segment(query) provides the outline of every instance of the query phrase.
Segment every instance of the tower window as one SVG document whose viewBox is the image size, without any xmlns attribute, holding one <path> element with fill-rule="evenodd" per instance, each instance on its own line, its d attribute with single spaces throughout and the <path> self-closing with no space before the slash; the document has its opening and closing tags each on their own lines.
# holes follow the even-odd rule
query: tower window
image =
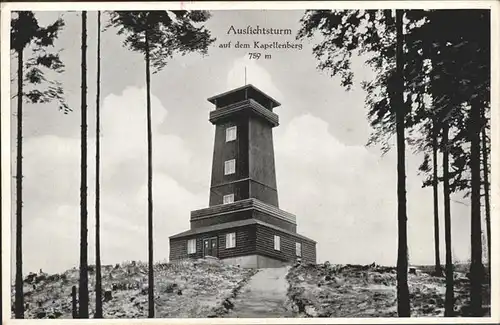
<svg viewBox="0 0 500 325">
<path fill-rule="evenodd" d="M 232 248 L 236 247 L 236 234 L 234 233 L 229 233 L 227 234 L 226 235 L 226 248 Z"/>
<path fill-rule="evenodd" d="M 225 175 L 234 174 L 235 172 L 235 159 L 230 160 L 226 161 L 225 160 L 224 167 L 224 173 Z"/>
<path fill-rule="evenodd" d="M 224 195 L 223 198 L 223 204 L 227 204 L 235 202 L 234 201 L 234 194 L 227 194 L 229 195 Z"/>
<path fill-rule="evenodd" d="M 280 236 L 274 235 L 274 250 L 280 251 Z"/>
<path fill-rule="evenodd" d="M 301 243 L 298 243 L 297 241 L 296 246 L 296 255 L 297 257 L 301 257 L 302 248 Z"/>
<path fill-rule="evenodd" d="M 235 126 L 230 127 L 226 128 L 226 142 L 228 142 L 236 140 L 237 136 L 237 127 Z"/>
<path fill-rule="evenodd" d="M 187 241 L 189 242 L 188 243 L 187 248 L 188 254 L 192 254 L 196 253 L 196 239 L 191 239 Z"/>
</svg>

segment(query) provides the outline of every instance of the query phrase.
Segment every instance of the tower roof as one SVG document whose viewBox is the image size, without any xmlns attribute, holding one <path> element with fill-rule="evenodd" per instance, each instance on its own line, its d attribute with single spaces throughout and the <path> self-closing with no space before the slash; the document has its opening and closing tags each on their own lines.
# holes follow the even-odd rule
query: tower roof
<svg viewBox="0 0 500 325">
<path fill-rule="evenodd" d="M 253 99 L 263 106 L 272 110 L 272 109 L 281 105 L 280 103 L 251 84 L 249 84 L 244 86 L 231 90 L 209 98 L 207 100 L 218 107 L 222 107 L 238 102 L 249 99 Z"/>
</svg>

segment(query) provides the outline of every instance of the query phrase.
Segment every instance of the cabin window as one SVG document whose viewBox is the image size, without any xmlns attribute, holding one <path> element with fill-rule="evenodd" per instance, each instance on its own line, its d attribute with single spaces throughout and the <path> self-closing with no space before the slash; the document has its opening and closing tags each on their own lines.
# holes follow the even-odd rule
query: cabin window
<svg viewBox="0 0 500 325">
<path fill-rule="evenodd" d="M 227 204 L 235 202 L 234 201 L 234 194 L 227 194 L 229 195 L 224 195 L 223 198 L 223 204 Z"/>
<path fill-rule="evenodd" d="M 188 254 L 195 254 L 196 252 L 196 239 L 191 239 L 187 241 L 189 242 L 188 243 L 187 248 Z"/>
<path fill-rule="evenodd" d="M 236 247 L 236 234 L 234 233 L 229 233 L 227 234 L 226 235 L 226 248 L 232 248 Z"/>
<path fill-rule="evenodd" d="M 226 128 L 226 142 L 228 142 L 236 140 L 237 136 L 237 127 L 235 126 L 230 127 Z"/>
<path fill-rule="evenodd" d="M 302 253 L 301 255 L 302 251 L 302 247 L 301 243 L 296 243 L 296 255 L 297 257 L 301 257 Z"/>
<path fill-rule="evenodd" d="M 224 173 L 225 175 L 234 174 L 235 172 L 235 159 L 230 160 L 226 161 L 225 160 L 224 167 Z"/>
<path fill-rule="evenodd" d="M 274 235 L 274 248 L 275 250 L 280 251 L 280 236 Z"/>
</svg>

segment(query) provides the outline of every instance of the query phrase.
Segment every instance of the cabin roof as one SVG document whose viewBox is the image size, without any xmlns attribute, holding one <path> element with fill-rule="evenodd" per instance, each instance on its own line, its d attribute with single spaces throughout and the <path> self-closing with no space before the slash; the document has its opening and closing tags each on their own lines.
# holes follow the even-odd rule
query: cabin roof
<svg viewBox="0 0 500 325">
<path fill-rule="evenodd" d="M 247 92 L 247 96 L 260 102 L 264 101 L 271 104 L 271 109 L 280 106 L 281 104 L 273 98 L 251 84 L 246 85 L 217 95 L 213 96 L 207 99 L 209 102 L 217 106 L 217 101 L 230 102 L 234 103 L 242 100 L 246 99 L 245 92 Z M 268 104 L 263 106 L 268 107 Z"/>
<path fill-rule="evenodd" d="M 191 229 L 174 235 L 169 237 L 171 239 L 175 239 L 195 235 L 203 233 L 221 230 L 243 226 L 256 224 L 268 227 L 288 234 L 312 242 L 316 243 L 315 241 L 309 238 L 294 232 L 286 230 L 282 228 L 256 219 L 245 219 L 243 220 L 223 223 L 209 226 Z"/>
</svg>

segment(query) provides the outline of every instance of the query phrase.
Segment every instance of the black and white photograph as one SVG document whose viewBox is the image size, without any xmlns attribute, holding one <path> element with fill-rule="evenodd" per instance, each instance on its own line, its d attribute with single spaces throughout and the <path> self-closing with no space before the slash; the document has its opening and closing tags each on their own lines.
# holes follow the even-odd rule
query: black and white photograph
<svg viewBox="0 0 500 325">
<path fill-rule="evenodd" d="M 207 319 L 207 323 L 218 323 L 212 318 L 280 320 L 303 318 L 304 323 L 318 318 L 347 319 L 421 318 L 421 322 L 460 319 L 455 322 L 499 322 L 499 276 L 498 88 L 499 3 L 495 1 L 459 2 L 411 2 L 412 6 L 396 2 L 337 2 L 280 4 L 262 1 L 260 6 L 246 2 L 84 3 L 2 3 L 2 274 L 3 320 L 26 319 Z"/>
</svg>

